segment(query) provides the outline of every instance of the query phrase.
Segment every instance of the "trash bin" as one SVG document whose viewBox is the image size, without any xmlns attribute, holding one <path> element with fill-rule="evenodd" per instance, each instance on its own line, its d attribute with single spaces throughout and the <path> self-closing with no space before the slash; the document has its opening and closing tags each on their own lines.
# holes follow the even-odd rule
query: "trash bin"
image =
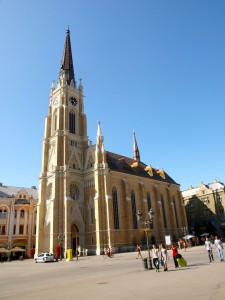
<svg viewBox="0 0 225 300">
<path fill-rule="evenodd" d="M 144 269 L 148 270 L 146 269 L 148 269 L 148 265 L 147 258 L 144 258 L 143 261 Z"/>
</svg>

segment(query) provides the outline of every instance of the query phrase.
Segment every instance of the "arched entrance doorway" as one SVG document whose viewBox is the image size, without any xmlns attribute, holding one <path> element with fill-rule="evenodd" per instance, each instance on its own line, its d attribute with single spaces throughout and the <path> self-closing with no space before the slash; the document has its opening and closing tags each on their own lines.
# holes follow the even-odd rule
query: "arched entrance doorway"
<svg viewBox="0 0 225 300">
<path fill-rule="evenodd" d="M 71 235 L 72 247 L 72 251 L 74 257 L 75 255 L 77 250 L 80 245 L 80 235 L 78 227 L 77 228 L 76 224 L 73 224 L 71 228 Z"/>
</svg>

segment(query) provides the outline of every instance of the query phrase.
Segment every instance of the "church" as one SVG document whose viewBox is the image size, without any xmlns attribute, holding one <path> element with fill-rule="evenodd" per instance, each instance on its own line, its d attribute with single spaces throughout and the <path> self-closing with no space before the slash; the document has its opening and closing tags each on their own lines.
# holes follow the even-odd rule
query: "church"
<svg viewBox="0 0 225 300">
<path fill-rule="evenodd" d="M 179 185 L 164 170 L 160 170 L 142 162 L 135 133 L 133 139 L 133 157 L 128 157 L 108 151 L 104 146 L 104 140 L 99 121 L 96 130 L 96 144 L 90 143 L 87 133 L 87 119 L 84 109 L 82 80 L 78 85 L 75 79 L 69 28 L 66 33 L 64 49 L 57 83 L 52 82 L 47 117 L 46 115 L 42 155 L 42 163 L 39 186 L 39 198 L 37 210 L 36 255 L 43 251 L 55 252 L 56 247 L 61 247 L 64 257 L 70 248 L 74 252 L 78 249 L 88 249 L 88 254 L 101 255 L 105 248 L 112 247 L 115 252 L 132 251 L 137 244 L 146 244 L 146 240 L 155 243 L 165 242 L 165 236 L 170 236 L 175 242 L 183 233 L 182 229 L 187 227 L 186 216 Z"/>
</svg>

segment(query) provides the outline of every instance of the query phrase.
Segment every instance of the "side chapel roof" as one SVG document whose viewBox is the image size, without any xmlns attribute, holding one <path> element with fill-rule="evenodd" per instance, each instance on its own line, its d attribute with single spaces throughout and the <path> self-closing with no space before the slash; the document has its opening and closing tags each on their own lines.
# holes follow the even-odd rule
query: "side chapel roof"
<svg viewBox="0 0 225 300">
<path fill-rule="evenodd" d="M 150 166 L 148 166 L 142 162 L 138 162 L 134 159 L 117 154 L 107 151 L 107 161 L 108 165 L 111 170 L 136 176 L 138 176 L 156 180 L 159 181 L 175 184 L 178 184 L 163 170 L 159 170 Z"/>
</svg>

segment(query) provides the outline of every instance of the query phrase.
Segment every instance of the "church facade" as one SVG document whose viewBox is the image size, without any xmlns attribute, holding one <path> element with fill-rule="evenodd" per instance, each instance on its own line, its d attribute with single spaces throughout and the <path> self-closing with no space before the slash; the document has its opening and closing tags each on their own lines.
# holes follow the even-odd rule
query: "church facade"
<svg viewBox="0 0 225 300">
<path fill-rule="evenodd" d="M 102 254 L 105 247 L 113 247 L 115 251 L 129 251 L 138 243 L 145 243 L 147 238 L 151 238 L 151 242 L 157 243 L 165 241 L 165 235 L 170 235 L 174 241 L 181 235 L 180 229 L 187 226 L 186 216 L 179 185 L 163 170 L 159 170 L 141 162 L 140 155 L 135 134 L 134 141 L 133 157 L 131 158 L 107 151 L 104 146 L 100 123 L 98 123 L 97 130 L 96 144 L 92 144 L 88 139 L 87 132 L 87 120 L 84 110 L 82 81 L 78 86 L 75 80 L 69 29 L 67 30 L 65 43 L 58 81 L 56 85 L 53 83 L 51 88 L 48 114 L 45 121 L 45 129 L 43 142 L 42 163 L 39 188 L 39 198 L 37 214 L 36 254 L 45 251 L 54 252 L 56 247 L 60 246 L 66 254 L 67 249 L 71 249 L 75 252 L 78 248 L 87 249 L 89 254 Z M 149 222 L 149 210 L 153 211 L 153 221 Z"/>
</svg>

